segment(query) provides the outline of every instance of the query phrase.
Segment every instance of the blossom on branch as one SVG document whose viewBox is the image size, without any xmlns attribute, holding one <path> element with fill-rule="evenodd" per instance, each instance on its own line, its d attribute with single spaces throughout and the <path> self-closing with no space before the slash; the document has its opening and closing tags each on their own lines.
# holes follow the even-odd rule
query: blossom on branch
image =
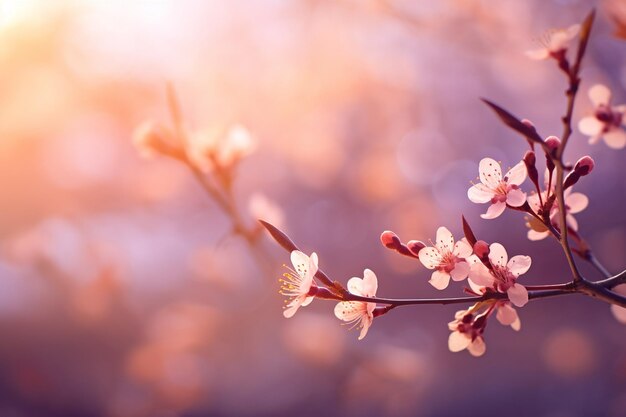
<svg viewBox="0 0 626 417">
<path fill-rule="evenodd" d="M 219 129 L 202 130 L 192 133 L 190 139 L 188 146 L 188 154 L 191 161 L 197 168 L 206 173 L 216 170 L 227 170 L 235 166 L 239 161 L 253 152 L 256 146 L 255 142 L 247 129 L 239 125 L 234 125 L 225 134 Z"/>
<path fill-rule="evenodd" d="M 550 184 L 550 173 L 546 170 L 544 185 L 547 191 L 542 191 L 541 196 L 537 193 L 533 193 L 528 196 L 527 200 L 533 211 L 541 217 L 548 208 L 545 206 L 549 205 L 550 212 L 548 216 L 553 226 L 559 228 L 560 226 L 558 217 L 559 207 L 553 197 L 550 203 L 550 197 L 554 195 L 555 189 L 554 184 Z M 588 206 L 589 201 L 587 196 L 578 192 L 573 192 L 571 187 L 564 190 L 564 197 L 567 226 L 576 232 L 578 229 L 578 223 L 573 215 L 582 211 Z M 549 236 L 550 232 L 544 223 L 533 217 L 527 218 L 527 225 L 530 229 L 527 234 L 528 239 L 534 241 L 541 240 Z"/>
<path fill-rule="evenodd" d="M 372 302 L 352 301 L 342 301 L 337 304 L 334 310 L 335 316 L 339 319 L 349 323 L 353 323 L 354 327 L 362 329 L 358 338 L 360 340 L 365 337 L 373 321 L 376 304 Z M 375 273 L 368 269 L 364 269 L 364 279 L 356 277 L 351 278 L 348 282 L 348 289 L 351 294 L 366 297 L 375 297 L 378 285 Z"/>
<path fill-rule="evenodd" d="M 590 136 L 589 143 L 594 145 L 602 138 L 609 147 L 616 149 L 620 149 L 626 147 L 626 131 L 624 130 L 626 126 L 626 105 L 612 106 L 611 101 L 612 94 L 609 88 L 600 84 L 596 84 L 590 88 L 588 94 L 591 101 L 595 108 L 593 115 L 582 118 L 579 122 L 578 127 L 582 134 Z"/>
<path fill-rule="evenodd" d="M 306 306 L 312 302 L 317 288 L 313 279 L 318 269 L 318 258 L 316 253 L 312 253 L 310 257 L 298 250 L 291 251 L 291 261 L 294 267 L 288 272 L 283 274 L 283 278 L 279 280 L 282 284 L 280 293 L 290 298 L 289 303 L 287 304 L 283 313 L 284 317 L 288 318 L 292 317 L 301 306 Z"/>
<path fill-rule="evenodd" d="M 578 34 L 581 27 L 578 23 L 567 28 L 561 29 L 554 29 L 545 33 L 539 41 L 541 47 L 537 49 L 527 51 L 526 54 L 529 58 L 537 60 L 543 60 L 551 58 L 557 59 L 559 61 L 563 60 L 568 49 L 570 43 Z"/>
<path fill-rule="evenodd" d="M 447 325 L 452 332 L 449 337 L 448 342 L 448 347 L 451 352 L 458 352 L 467 349 L 472 356 L 478 357 L 483 355 L 487 349 L 482 335 L 486 325 L 487 314 L 482 314 L 477 316 L 473 313 L 479 306 L 475 305 L 466 310 L 461 310 L 456 312 L 455 319 Z"/>
<path fill-rule="evenodd" d="M 518 207 L 523 205 L 526 201 L 526 194 L 519 189 L 519 185 L 526 179 L 527 173 L 526 167 L 523 161 L 521 161 L 507 172 L 502 178 L 502 171 L 499 163 L 491 158 L 483 158 L 479 164 L 479 178 L 482 183 L 474 184 L 468 191 L 468 198 L 475 203 L 492 203 L 486 213 L 480 216 L 485 219 L 492 219 L 498 217 L 505 209 L 507 204 L 513 207 Z"/>
<path fill-rule="evenodd" d="M 497 292 L 506 293 L 512 304 L 518 307 L 524 306 L 528 301 L 528 293 L 525 287 L 516 282 L 519 276 L 527 272 L 531 265 L 531 257 L 519 255 L 513 257 L 509 260 L 508 255 L 504 247 L 498 243 L 494 243 L 489 246 L 489 253 L 488 257 L 491 268 L 489 268 L 479 261 L 474 261 L 471 265 L 468 279 L 478 286 L 483 286 L 491 289 Z"/>
<path fill-rule="evenodd" d="M 472 254 L 472 248 L 464 237 L 455 243 L 453 236 L 447 228 L 443 227 L 439 227 L 437 231 L 436 240 L 434 247 L 425 247 L 419 251 L 419 257 L 420 261 L 426 268 L 435 270 L 432 274 L 429 283 L 434 287 L 440 290 L 447 288 L 451 277 L 455 281 L 461 281 L 467 277 L 470 269 L 469 264 L 464 260 Z"/>
</svg>

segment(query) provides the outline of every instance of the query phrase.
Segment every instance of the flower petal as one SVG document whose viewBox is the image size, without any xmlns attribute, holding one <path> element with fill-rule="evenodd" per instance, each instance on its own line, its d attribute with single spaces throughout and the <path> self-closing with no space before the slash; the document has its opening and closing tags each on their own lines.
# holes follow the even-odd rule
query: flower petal
<svg viewBox="0 0 626 417">
<path fill-rule="evenodd" d="M 494 189 L 499 185 L 502 179 L 502 175 L 501 168 L 499 163 L 493 159 L 489 158 L 483 158 L 479 164 L 479 176 L 482 183 Z"/>
<path fill-rule="evenodd" d="M 589 200 L 587 196 L 581 193 L 572 193 L 567 196 L 565 200 L 566 205 L 569 207 L 569 213 L 575 214 L 584 210 L 588 206 Z"/>
<path fill-rule="evenodd" d="M 581 119 L 578 124 L 578 128 L 581 133 L 588 136 L 597 136 L 603 131 L 604 127 L 604 123 L 599 120 L 594 116 L 588 116 Z"/>
<path fill-rule="evenodd" d="M 626 308 L 621 307 L 616 305 L 611 305 L 611 309 L 612 313 L 617 320 L 621 323 L 626 324 Z M 622 284 L 615 287 L 613 290 L 619 294 L 626 296 L 626 284 Z"/>
<path fill-rule="evenodd" d="M 465 279 L 468 275 L 470 270 L 470 265 L 466 262 L 462 261 L 464 262 L 458 262 L 455 266 L 450 273 L 451 278 L 455 281 L 461 281 Z"/>
<path fill-rule="evenodd" d="M 527 169 L 524 162 L 521 161 L 513 167 L 505 174 L 505 178 L 508 184 L 515 185 L 519 185 L 523 183 L 526 178 L 527 174 Z"/>
<path fill-rule="evenodd" d="M 518 307 L 522 307 L 528 303 L 528 292 L 525 287 L 517 283 L 508 289 L 507 294 L 511 303 Z"/>
<path fill-rule="evenodd" d="M 364 269 L 364 278 L 362 281 L 361 291 L 363 296 L 372 297 L 376 295 L 378 283 L 377 278 L 374 272 L 369 269 Z"/>
<path fill-rule="evenodd" d="M 373 321 L 373 317 L 367 315 L 362 318 L 361 325 L 361 331 L 358 340 L 362 340 L 366 335 Z"/>
<path fill-rule="evenodd" d="M 313 296 L 309 296 L 305 298 L 301 305 L 303 307 L 307 306 L 316 298 Z"/>
<path fill-rule="evenodd" d="M 493 284 L 494 278 L 487 267 L 480 261 L 472 263 L 470 267 L 469 278 L 470 281 L 479 286 L 486 287 L 491 287 Z"/>
<path fill-rule="evenodd" d="M 434 287 L 439 290 L 443 290 L 448 286 L 450 279 L 450 275 L 444 271 L 435 270 L 432 274 L 429 283 Z"/>
<path fill-rule="evenodd" d="M 509 260 L 507 264 L 507 268 L 516 278 L 528 271 L 531 265 L 531 257 L 527 256 L 518 255 L 513 257 Z"/>
<path fill-rule="evenodd" d="M 457 352 L 461 351 L 465 349 L 470 345 L 471 339 L 464 334 L 457 331 L 455 331 L 450 334 L 448 341 L 448 347 L 451 352 Z"/>
<path fill-rule="evenodd" d="M 506 208 L 506 203 L 504 202 L 498 202 L 496 203 L 495 203 L 490 206 L 485 214 L 481 214 L 480 217 L 484 219 L 493 219 L 498 217 L 503 213 Z"/>
<path fill-rule="evenodd" d="M 436 242 L 435 242 L 437 249 L 442 252 L 452 252 L 454 245 L 454 239 L 452 234 L 447 228 L 442 226 L 438 228 L 436 235 Z"/>
<path fill-rule="evenodd" d="M 617 149 L 623 149 L 626 145 L 626 132 L 621 128 L 615 128 L 604 134 L 603 137 L 605 142 L 610 148 Z"/>
<path fill-rule="evenodd" d="M 470 354 L 475 357 L 479 357 L 483 355 L 485 353 L 486 349 L 486 344 L 484 343 L 484 339 L 480 336 L 479 336 L 475 339 L 474 339 L 467 348 Z"/>
<path fill-rule="evenodd" d="M 311 259 L 307 255 L 300 251 L 296 250 L 291 252 L 290 258 L 295 271 L 300 277 L 304 277 L 308 275 L 311 268 Z"/>
<path fill-rule="evenodd" d="M 507 194 L 507 198 L 506 203 L 510 205 L 510 206 L 517 207 L 522 206 L 526 201 L 526 194 L 520 190 L 518 189 L 512 189 L 514 190 L 510 190 Z"/>
<path fill-rule="evenodd" d="M 547 48 L 538 48 L 540 49 L 529 50 L 525 52 L 526 56 L 534 60 L 544 60 L 550 57 L 550 53 Z"/>
<path fill-rule="evenodd" d="M 579 230 L 578 229 L 578 223 L 574 216 L 573 215 L 568 213 L 566 216 L 566 220 L 569 227 L 575 231 Z"/>
<path fill-rule="evenodd" d="M 436 248 L 432 247 L 425 247 L 419 251 L 418 257 L 420 261 L 425 267 L 429 269 L 433 269 L 439 265 L 442 259 L 440 251 Z"/>
<path fill-rule="evenodd" d="M 485 203 L 490 202 L 494 195 L 495 195 L 494 191 L 484 184 L 480 183 L 481 184 L 476 184 L 469 188 L 467 193 L 469 200 L 475 203 Z"/>
<path fill-rule="evenodd" d="M 454 247 L 453 254 L 458 257 L 461 258 L 466 258 L 470 256 L 472 254 L 473 250 L 472 246 L 469 244 L 466 238 L 462 238 L 461 240 L 457 241 Z"/>
<path fill-rule="evenodd" d="M 489 247 L 490 251 L 489 255 L 489 259 L 492 265 L 497 266 L 503 267 L 507 265 L 508 259 L 508 255 L 504 246 L 499 243 L 492 243 Z"/>
<path fill-rule="evenodd" d="M 353 294 L 363 296 L 363 279 L 362 279 L 358 277 L 353 277 L 348 280 L 347 286 L 349 292 Z"/>
<path fill-rule="evenodd" d="M 549 236 L 549 232 L 548 231 L 540 232 L 530 229 L 527 234 L 527 238 L 532 241 L 537 241 L 542 240 Z"/>
<path fill-rule="evenodd" d="M 596 84 L 589 89 L 588 94 L 591 101 L 596 108 L 602 105 L 608 105 L 610 101 L 611 97 L 611 92 L 609 88 L 604 85 L 600 84 Z"/>
<path fill-rule="evenodd" d="M 360 302 L 350 301 L 348 302 L 344 301 L 337 304 L 334 309 L 334 313 L 337 318 L 344 321 L 349 322 L 353 321 L 361 317 L 363 313 L 362 304 L 364 304 Z"/>
<path fill-rule="evenodd" d="M 515 309 L 508 303 L 507 303 L 498 307 L 496 315 L 497 320 L 503 325 L 508 326 L 513 324 L 518 319 L 518 315 Z"/>
</svg>

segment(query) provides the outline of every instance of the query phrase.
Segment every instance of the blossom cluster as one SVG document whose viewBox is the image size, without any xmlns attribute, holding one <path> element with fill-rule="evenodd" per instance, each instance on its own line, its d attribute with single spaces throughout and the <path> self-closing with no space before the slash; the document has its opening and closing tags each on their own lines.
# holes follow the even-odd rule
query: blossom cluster
<svg viewBox="0 0 626 417">
<path fill-rule="evenodd" d="M 537 286 L 538 293 L 556 288 L 575 292 L 577 280 L 587 283 L 579 274 L 571 258 L 568 235 L 579 245 L 574 251 L 584 259 L 593 263 L 590 248 L 578 233 L 578 223 L 574 215 L 584 210 L 590 202 L 586 195 L 572 190 L 575 184 L 594 169 L 595 161 L 589 156 L 584 156 L 571 166 L 562 161 L 563 151 L 571 133 L 570 127 L 574 96 L 578 88 L 580 65 L 593 19 L 593 14 L 582 24 L 548 33 L 542 41 L 543 48 L 527 53 L 533 59 L 555 59 L 570 83 L 568 114 L 562 119 L 566 127 L 562 140 L 554 135 L 543 139 L 530 121 L 517 119 L 499 106 L 487 102 L 507 125 L 525 137 L 530 147 L 521 160 L 503 174 L 501 163 L 488 156 L 479 161 L 477 181 L 467 191 L 467 197 L 473 203 L 489 205 L 480 217 L 486 220 L 496 219 L 508 209 L 525 213 L 528 240 L 534 241 L 553 236 L 560 243 L 569 259 L 575 280 L 568 284 Z M 394 232 L 386 231 L 381 234 L 381 243 L 387 248 L 417 260 L 431 272 L 429 282 L 436 290 L 444 290 L 453 282 L 467 282 L 464 291 L 474 297 L 462 299 L 431 299 L 439 303 L 474 301 L 468 309 L 458 310 L 448 327 L 451 332 L 447 346 L 452 353 L 467 349 L 472 356 L 482 356 L 486 350 L 484 334 L 489 318 L 494 315 L 498 322 L 518 332 L 522 326 L 516 309 L 525 306 L 532 297 L 527 288 L 518 281 L 530 268 L 532 263 L 530 256 L 518 255 L 510 257 L 502 244 L 478 240 L 463 216 L 464 237 L 457 240 L 446 226 L 437 228 L 435 240 L 428 245 L 419 240 L 412 240 L 405 244 Z M 291 318 L 300 307 L 308 306 L 315 297 L 339 301 L 334 309 L 335 317 L 360 329 L 359 340 L 365 337 L 375 318 L 400 305 L 421 304 L 424 300 L 395 300 L 377 298 L 378 282 L 375 272 L 365 268 L 363 276 L 349 279 L 346 289 L 319 270 L 317 254 L 308 256 L 296 248 L 286 235 L 270 225 L 264 223 L 274 238 L 290 251 L 293 268 L 283 275 L 281 293 L 288 297 L 283 316 Z M 603 139 L 609 147 L 618 149 L 626 146 L 626 105 L 612 105 L 612 93 L 606 86 L 598 84 L 590 88 L 589 97 L 594 107 L 593 114 L 583 117 L 578 123 L 579 132 L 590 137 L 591 144 Z M 569 43 L 580 34 L 581 39 L 576 60 L 572 63 L 568 58 Z M 535 149 L 536 144 L 545 157 L 544 176 L 540 182 Z M 620 301 L 611 308 L 618 321 L 624 321 L 624 302 Z M 615 294 L 623 292 L 626 284 L 614 288 Z M 600 265 L 599 270 L 608 278 L 614 278 Z M 530 188 L 523 186 L 528 179 Z"/>
</svg>

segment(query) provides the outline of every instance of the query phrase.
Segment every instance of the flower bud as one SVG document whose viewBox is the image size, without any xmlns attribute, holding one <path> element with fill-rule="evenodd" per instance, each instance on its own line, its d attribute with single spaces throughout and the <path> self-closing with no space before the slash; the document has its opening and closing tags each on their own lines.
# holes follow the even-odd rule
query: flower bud
<svg viewBox="0 0 626 417">
<path fill-rule="evenodd" d="M 418 256 L 421 249 L 422 249 L 427 246 L 422 242 L 417 240 L 411 240 L 406 245 L 410 252 L 416 256 Z"/>
<path fill-rule="evenodd" d="M 473 248 L 474 252 L 481 260 L 486 259 L 487 259 L 488 256 L 490 251 L 489 246 L 486 241 L 480 240 L 474 244 Z"/>
<path fill-rule="evenodd" d="M 528 176 L 529 178 L 537 188 L 539 188 L 538 181 L 538 172 L 535 165 L 536 163 L 536 157 L 534 151 L 527 151 L 524 157 L 524 162 L 527 169 Z"/>
<path fill-rule="evenodd" d="M 550 174 L 554 170 L 555 166 L 552 158 L 556 157 L 556 153 L 561 144 L 561 142 L 559 138 L 555 136 L 550 136 L 545 140 L 545 144 L 549 151 L 546 154 L 546 166 Z"/>
<path fill-rule="evenodd" d="M 575 170 L 574 170 L 569 173 L 565 179 L 563 184 L 563 188 L 564 190 L 576 184 L 580 177 L 581 176 L 579 172 Z"/>
<path fill-rule="evenodd" d="M 593 159 L 589 156 L 583 156 L 583 157 L 579 159 L 575 165 L 574 169 L 580 176 L 584 176 L 589 174 L 593 169 L 595 165 L 595 163 Z"/>
<path fill-rule="evenodd" d="M 546 146 L 550 149 L 551 152 L 555 152 L 559 147 L 561 145 L 561 141 L 558 137 L 554 136 L 549 136 L 545 141 Z"/>
<path fill-rule="evenodd" d="M 385 231 L 381 234 L 380 238 L 381 242 L 385 247 L 390 249 L 394 249 L 398 248 L 401 244 L 400 240 L 396 234 L 394 232 L 390 231 Z"/>
</svg>

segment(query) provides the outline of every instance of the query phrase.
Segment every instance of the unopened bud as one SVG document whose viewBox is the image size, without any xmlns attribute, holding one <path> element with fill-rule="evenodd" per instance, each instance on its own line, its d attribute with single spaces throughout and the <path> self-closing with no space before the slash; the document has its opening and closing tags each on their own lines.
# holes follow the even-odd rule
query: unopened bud
<svg viewBox="0 0 626 417">
<path fill-rule="evenodd" d="M 580 176 L 585 176 L 589 174 L 593 169 L 595 165 L 595 163 L 593 159 L 589 156 L 584 156 L 578 160 L 576 164 L 575 163 L 574 171 L 578 172 Z"/>
<path fill-rule="evenodd" d="M 528 176 L 535 186 L 538 187 L 538 172 L 535 165 L 536 163 L 536 157 L 534 151 L 527 151 L 524 157 L 524 162 L 527 169 Z"/>
<path fill-rule="evenodd" d="M 565 179 L 563 184 L 563 188 L 564 190 L 572 186 L 577 183 L 578 180 L 580 179 L 581 175 L 578 171 L 574 170 L 569 173 Z"/>
<path fill-rule="evenodd" d="M 561 142 L 559 138 L 555 136 L 550 136 L 545 140 L 545 144 L 548 149 L 546 153 L 546 166 L 549 172 L 553 171 L 555 167 L 554 163 L 552 159 L 556 157 L 556 153 L 561 144 Z"/>
<path fill-rule="evenodd" d="M 410 252 L 412 253 L 416 256 L 418 256 L 421 249 L 422 249 L 427 246 L 422 242 L 418 240 L 411 240 L 406 245 Z"/>
<path fill-rule="evenodd" d="M 385 231 L 381 234 L 380 238 L 381 242 L 385 247 L 390 249 L 394 249 L 398 248 L 401 244 L 400 240 L 396 234 L 394 232 L 390 231 Z"/>
<path fill-rule="evenodd" d="M 480 240 L 474 244 L 473 248 L 474 252 L 481 260 L 483 259 L 487 259 L 488 256 L 490 251 L 489 246 L 486 241 Z"/>
</svg>

